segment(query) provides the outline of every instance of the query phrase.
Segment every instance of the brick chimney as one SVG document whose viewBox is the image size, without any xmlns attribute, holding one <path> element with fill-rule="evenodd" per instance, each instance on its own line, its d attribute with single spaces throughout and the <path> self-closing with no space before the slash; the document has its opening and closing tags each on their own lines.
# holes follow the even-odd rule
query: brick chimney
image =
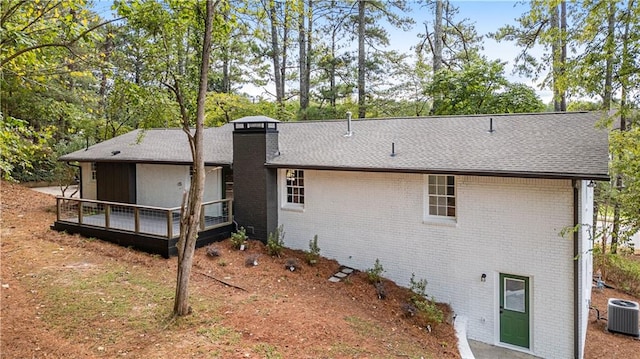
<svg viewBox="0 0 640 359">
<path fill-rule="evenodd" d="M 238 225 L 245 228 L 250 238 L 260 240 L 266 243 L 269 233 L 274 232 L 278 226 L 277 187 L 277 174 L 276 169 L 267 169 L 264 163 L 279 155 L 277 124 L 281 121 L 263 116 L 247 116 L 231 122 L 234 126 L 233 138 L 234 217 Z"/>
</svg>

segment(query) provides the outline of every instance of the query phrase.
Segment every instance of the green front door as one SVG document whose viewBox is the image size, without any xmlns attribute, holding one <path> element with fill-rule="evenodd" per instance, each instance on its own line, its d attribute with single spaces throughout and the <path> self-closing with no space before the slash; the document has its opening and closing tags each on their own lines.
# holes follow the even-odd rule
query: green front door
<svg viewBox="0 0 640 359">
<path fill-rule="evenodd" d="M 530 301 L 529 294 L 529 278 L 520 276 L 505 274 L 500 273 L 500 341 L 525 348 L 529 348 L 529 316 Z"/>
</svg>

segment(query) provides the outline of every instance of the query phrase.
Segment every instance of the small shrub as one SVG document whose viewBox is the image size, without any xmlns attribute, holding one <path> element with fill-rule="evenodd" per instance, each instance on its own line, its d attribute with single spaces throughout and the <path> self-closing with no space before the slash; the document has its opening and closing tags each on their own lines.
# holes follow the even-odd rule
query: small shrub
<svg viewBox="0 0 640 359">
<path fill-rule="evenodd" d="M 285 233 L 283 230 L 283 225 L 281 225 L 273 232 L 269 234 L 266 247 L 267 247 L 267 251 L 269 255 L 274 256 L 280 257 L 284 249 L 284 237 Z"/>
<path fill-rule="evenodd" d="M 315 265 L 317 262 L 319 258 L 320 254 L 320 248 L 318 245 L 318 235 L 314 235 L 314 239 L 309 241 L 309 250 L 306 254 L 306 259 L 308 264 L 311 265 Z"/>
<path fill-rule="evenodd" d="M 444 316 L 443 312 L 437 307 L 436 303 L 432 300 L 425 299 L 414 303 L 418 311 L 424 314 L 428 322 L 441 324 L 443 322 Z"/>
<path fill-rule="evenodd" d="M 431 323 L 442 323 L 444 319 L 444 313 L 437 306 L 433 298 L 427 299 L 426 290 L 427 281 L 423 279 L 416 281 L 414 272 L 410 279 L 412 295 L 410 300 L 416 311 L 424 315 L 427 321 Z"/>
<path fill-rule="evenodd" d="M 415 273 L 412 273 L 412 275 L 410 279 L 410 288 L 411 290 L 414 294 L 412 298 L 416 297 L 419 299 L 421 299 L 427 296 L 426 291 L 426 287 L 427 283 L 426 279 L 421 279 L 418 281 L 415 280 Z"/>
<path fill-rule="evenodd" d="M 380 282 L 382 273 L 384 272 L 384 268 L 377 257 L 374 264 L 374 267 L 366 270 L 368 281 L 373 284 Z"/>
<path fill-rule="evenodd" d="M 221 259 L 218 261 L 218 265 L 222 267 L 223 267 L 227 266 L 227 262 L 225 260 Z"/>
<path fill-rule="evenodd" d="M 231 234 L 231 238 L 230 240 L 232 244 L 233 248 L 238 249 L 242 248 L 243 244 L 246 248 L 246 242 L 248 238 L 246 234 L 246 231 L 244 227 L 240 227 L 238 231 Z"/>
</svg>

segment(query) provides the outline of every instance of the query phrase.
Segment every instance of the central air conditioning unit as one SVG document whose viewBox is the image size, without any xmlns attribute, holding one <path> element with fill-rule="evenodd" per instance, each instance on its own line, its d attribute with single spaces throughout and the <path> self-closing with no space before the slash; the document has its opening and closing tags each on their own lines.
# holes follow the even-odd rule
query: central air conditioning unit
<svg viewBox="0 0 640 359">
<path fill-rule="evenodd" d="M 611 332 L 615 332 L 636 337 L 640 337 L 639 322 L 640 305 L 636 302 L 619 299 L 611 298 L 608 301 L 608 308 L 607 329 Z"/>
</svg>

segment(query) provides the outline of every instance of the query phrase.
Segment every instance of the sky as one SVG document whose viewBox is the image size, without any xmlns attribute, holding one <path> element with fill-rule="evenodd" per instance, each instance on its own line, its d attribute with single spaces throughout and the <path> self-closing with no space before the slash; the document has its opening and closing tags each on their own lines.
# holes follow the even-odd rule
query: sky
<svg viewBox="0 0 640 359">
<path fill-rule="evenodd" d="M 483 35 L 484 47 L 482 54 L 491 60 L 499 59 L 507 63 L 505 67 L 505 74 L 509 81 L 523 83 L 534 88 L 544 103 L 549 103 L 553 96 L 551 90 L 540 90 L 538 85 L 533 80 L 525 78 L 513 73 L 514 60 L 520 51 L 514 43 L 504 41 L 499 43 L 492 39 L 486 37 L 487 33 L 496 32 L 499 28 L 508 24 L 517 25 L 516 19 L 528 10 L 528 5 L 521 2 L 507 0 L 497 1 L 476 0 L 458 1 L 450 1 L 459 11 L 455 18 L 457 20 L 468 19 L 467 23 L 473 24 L 478 34 Z M 419 40 L 417 36 L 420 32 L 424 32 L 424 22 L 428 20 L 430 29 L 433 28 L 433 15 L 432 10 L 418 7 L 414 5 L 414 11 L 411 15 L 416 21 L 411 36 L 399 30 L 391 32 L 391 47 L 401 52 L 406 53 L 411 51 L 411 46 L 415 46 Z M 542 49 L 537 47 L 533 49 L 532 54 L 542 55 Z"/>
<path fill-rule="evenodd" d="M 528 5 L 509 0 L 497 0 L 493 1 L 479 0 L 472 0 L 460 1 L 452 0 L 452 4 L 460 9 L 456 19 L 461 20 L 465 18 L 476 27 L 478 34 L 483 35 L 497 30 L 501 27 L 508 24 L 516 24 L 515 20 L 527 10 Z M 519 51 L 512 42 L 503 42 L 499 43 L 485 36 L 483 54 L 491 60 L 498 59 L 506 63 L 506 75 L 509 81 L 523 83 L 534 88 L 539 97 L 546 103 L 550 102 L 552 98 L 552 92 L 548 90 L 540 90 L 536 83 L 531 80 L 512 73 L 514 60 Z M 417 35 L 424 30 L 424 22 L 429 20 L 432 29 L 433 14 L 431 10 L 419 7 L 415 1 L 407 0 L 413 8 L 411 15 L 416 22 L 412 31 L 408 34 L 399 30 L 390 30 L 390 49 L 394 49 L 402 53 L 412 53 L 411 47 L 416 45 L 420 41 Z M 94 10 L 107 19 L 114 17 L 110 9 L 113 0 L 94 0 Z M 253 96 L 259 96 L 264 90 L 257 88 L 246 88 L 242 90 Z M 542 55 L 542 50 L 538 48 L 532 53 Z"/>
</svg>

